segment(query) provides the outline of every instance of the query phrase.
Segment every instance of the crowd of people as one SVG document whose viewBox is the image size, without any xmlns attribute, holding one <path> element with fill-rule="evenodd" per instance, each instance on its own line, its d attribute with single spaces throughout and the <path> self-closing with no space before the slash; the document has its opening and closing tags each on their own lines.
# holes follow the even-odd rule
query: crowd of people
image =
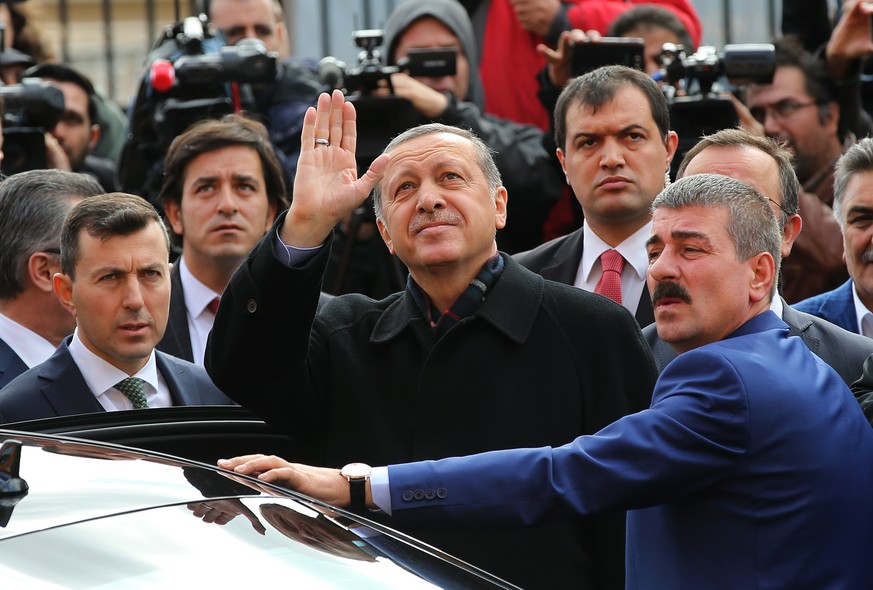
<svg viewBox="0 0 873 590">
<path fill-rule="evenodd" d="M 384 24 L 384 66 L 402 64 L 417 50 L 448 49 L 455 59 L 455 73 L 421 77 L 399 68 L 374 82 L 368 100 L 400 99 L 415 121 L 371 152 L 376 109 L 328 85 L 307 61 L 290 56 L 281 5 L 275 0 L 211 0 L 206 21 L 228 46 L 255 38 L 279 61 L 269 82 L 230 83 L 229 110 L 167 111 L 149 77 L 128 108 L 126 125 L 83 73 L 54 59 L 33 36 L 0 65 L 4 78 L 37 78 L 63 95 L 63 110 L 43 138 L 42 168 L 13 172 L 0 183 L 0 424 L 74 414 L 186 405 L 243 405 L 307 448 L 312 467 L 274 456 L 250 455 L 221 459 L 219 465 L 380 519 L 524 588 L 870 588 L 873 576 L 864 559 L 873 549 L 873 191 L 873 121 L 864 100 L 860 75 L 873 48 L 873 4 L 844 0 L 825 39 L 785 10 L 785 36 L 773 40 L 773 75 L 720 96 L 734 109 L 736 124 L 698 137 L 679 137 L 672 107 L 675 96 L 694 92 L 693 81 L 670 81 L 658 57 L 665 42 L 694 53 L 703 33 L 692 1 L 435 0 L 398 3 Z M 573 54 L 606 36 L 641 39 L 639 68 L 611 64 L 580 73 Z"/>
</svg>

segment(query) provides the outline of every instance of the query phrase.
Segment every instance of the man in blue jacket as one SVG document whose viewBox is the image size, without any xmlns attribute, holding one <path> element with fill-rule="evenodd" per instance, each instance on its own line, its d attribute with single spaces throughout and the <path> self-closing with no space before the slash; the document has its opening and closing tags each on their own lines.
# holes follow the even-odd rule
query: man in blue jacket
<svg viewBox="0 0 873 590">
<path fill-rule="evenodd" d="M 649 278 L 659 336 L 682 353 L 661 372 L 649 409 L 622 418 L 600 431 L 558 448 L 520 449 L 375 469 L 367 486 L 368 469 L 349 465 L 343 471 L 309 468 L 259 456 L 223 461 L 219 465 L 291 487 L 338 505 L 345 505 L 362 490 L 369 506 L 392 512 L 395 521 L 527 524 L 627 508 L 627 588 L 870 588 L 873 574 L 867 563 L 873 544 L 873 432 L 844 382 L 797 338 L 789 337 L 787 325 L 768 309 L 780 263 L 780 232 L 767 200 L 754 189 L 726 176 L 702 174 L 684 178 L 662 192 L 653 205 L 653 231 L 647 243 Z"/>
</svg>

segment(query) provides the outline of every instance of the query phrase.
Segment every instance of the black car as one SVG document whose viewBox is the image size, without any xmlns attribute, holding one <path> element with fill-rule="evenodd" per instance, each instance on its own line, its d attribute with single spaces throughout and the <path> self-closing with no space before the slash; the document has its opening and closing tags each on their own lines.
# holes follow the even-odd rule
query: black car
<svg viewBox="0 0 873 590">
<path fill-rule="evenodd" d="M 300 458 L 304 451 L 240 408 L 191 408 L 94 414 L 22 423 L 0 428 L 0 577 L 3 589 L 110 588 L 241 588 L 270 584 L 296 588 L 516 588 L 492 576 L 398 532 L 301 495 L 214 467 L 215 458 L 264 449 Z M 148 450 L 103 441 L 138 443 Z M 76 433 L 77 437 L 44 433 L 50 430 Z"/>
</svg>

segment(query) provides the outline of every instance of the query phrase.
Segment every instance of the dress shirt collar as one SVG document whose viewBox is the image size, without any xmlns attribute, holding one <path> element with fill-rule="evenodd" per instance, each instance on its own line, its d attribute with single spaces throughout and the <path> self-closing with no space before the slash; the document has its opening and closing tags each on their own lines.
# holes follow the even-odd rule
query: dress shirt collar
<svg viewBox="0 0 873 590">
<path fill-rule="evenodd" d="M 191 316 L 196 318 L 205 312 L 210 314 L 210 324 L 211 322 L 211 312 L 207 312 L 207 306 L 215 297 L 219 297 L 221 294 L 214 291 L 195 277 L 185 263 L 184 253 L 178 263 L 180 266 L 180 277 L 183 288 L 184 299 L 186 308 Z"/>
<path fill-rule="evenodd" d="M 651 233 L 652 222 L 650 221 L 614 248 L 625 258 L 625 268 L 630 264 L 640 281 L 645 282 L 648 264 L 646 248 L 646 242 Z M 602 253 L 612 248 L 593 232 L 586 220 L 583 224 L 583 240 L 584 245 L 580 267 L 576 285 L 594 280 L 591 273 Z"/>
<path fill-rule="evenodd" d="M 114 386 L 122 380 L 130 376 L 98 356 L 86 347 L 79 338 L 77 328 L 69 345 L 69 351 L 89 388 L 103 405 L 101 398 L 110 390 L 114 390 Z M 146 383 L 145 390 L 147 397 L 152 397 L 159 392 L 159 381 L 154 349 L 144 367 L 133 376 L 143 379 Z"/>
<path fill-rule="evenodd" d="M 858 295 L 856 286 L 853 281 L 852 286 L 852 291 L 854 306 L 858 323 L 858 333 L 868 337 L 873 338 L 873 314 L 861 301 Z"/>
<path fill-rule="evenodd" d="M 53 344 L 38 334 L 0 313 L 0 337 L 15 353 L 28 368 L 32 368 L 48 359 L 54 352 L 56 348 Z"/>
<path fill-rule="evenodd" d="M 779 318 L 783 318 L 783 311 L 784 307 L 783 302 L 781 296 L 777 293 L 775 293 L 771 300 L 770 310 L 774 312 Z"/>
</svg>

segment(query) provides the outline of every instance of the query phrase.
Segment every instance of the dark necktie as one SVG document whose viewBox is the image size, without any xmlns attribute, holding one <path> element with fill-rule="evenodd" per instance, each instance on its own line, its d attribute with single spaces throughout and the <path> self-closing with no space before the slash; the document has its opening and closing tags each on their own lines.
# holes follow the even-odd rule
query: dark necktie
<svg viewBox="0 0 873 590">
<path fill-rule="evenodd" d="M 210 301 L 207 305 L 207 307 L 213 314 L 214 315 L 216 314 L 219 306 L 220 301 L 220 297 L 216 297 Z"/>
<path fill-rule="evenodd" d="M 144 390 L 145 381 L 139 378 L 134 377 L 130 377 L 123 380 L 114 386 L 118 390 L 128 397 L 132 403 L 134 409 L 145 409 L 149 408 Z"/>
<path fill-rule="evenodd" d="M 604 252 L 600 257 L 602 268 L 602 275 L 595 288 L 595 293 L 603 295 L 611 299 L 620 304 L 622 303 L 621 280 L 621 275 L 624 264 L 624 257 L 616 250 L 612 249 Z"/>
</svg>

